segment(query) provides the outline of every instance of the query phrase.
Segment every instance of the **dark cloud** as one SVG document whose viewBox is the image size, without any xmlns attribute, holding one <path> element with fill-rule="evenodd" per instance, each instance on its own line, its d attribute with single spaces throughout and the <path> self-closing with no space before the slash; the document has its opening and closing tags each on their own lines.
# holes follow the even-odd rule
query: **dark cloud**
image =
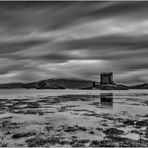
<svg viewBox="0 0 148 148">
<path fill-rule="evenodd" d="M 13 43 L 0 43 L 0 54 L 13 53 L 14 52 L 23 50 L 29 48 L 40 45 L 41 44 L 43 44 L 48 41 L 40 40 L 35 40 L 33 41 L 28 41 Z"/>
<path fill-rule="evenodd" d="M 126 47 L 130 48 L 130 50 L 139 50 L 139 48 L 147 48 L 148 46 L 148 41 L 147 36 L 133 37 L 128 36 L 112 35 L 109 35 L 105 36 L 93 37 L 85 39 L 80 39 L 62 42 L 59 46 L 64 48 L 64 46 L 67 50 L 70 49 L 90 49 L 88 48 L 95 49 L 103 48 L 105 49 L 119 47 L 125 47 L 125 49 L 127 49 Z"/>
<path fill-rule="evenodd" d="M 1 2 L 0 11 L 0 18 L 1 24 L 5 29 L 6 33 L 7 32 L 9 31 L 14 33 L 17 31 L 18 33 L 23 32 L 28 32 L 27 28 L 32 29 L 33 27 L 35 28 L 39 28 L 43 30 L 50 30 L 57 29 L 68 26 L 77 24 L 80 22 L 88 22 L 91 20 L 102 19 L 108 17 L 115 17 L 119 15 L 125 14 L 137 11 L 138 15 L 142 13 L 143 13 L 143 8 L 145 8 L 146 2 L 141 3 L 139 2 L 134 2 L 136 3 L 130 2 L 77 2 Z M 145 10 L 145 11 L 147 12 L 146 8 Z M 5 25 L 7 25 L 6 29 Z"/>
</svg>

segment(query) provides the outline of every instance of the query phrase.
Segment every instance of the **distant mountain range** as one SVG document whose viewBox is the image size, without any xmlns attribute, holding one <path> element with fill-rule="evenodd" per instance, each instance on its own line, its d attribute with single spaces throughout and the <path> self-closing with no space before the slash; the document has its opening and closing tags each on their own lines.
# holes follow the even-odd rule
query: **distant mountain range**
<svg viewBox="0 0 148 148">
<path fill-rule="evenodd" d="M 71 79 L 66 79 L 62 78 L 64 79 L 51 79 L 43 80 L 35 82 L 29 83 L 14 83 L 0 84 L 0 89 L 7 89 L 20 88 L 24 88 L 28 89 L 32 88 L 41 89 L 93 89 L 110 90 L 119 90 L 136 89 L 148 89 L 148 83 L 146 83 L 138 85 L 128 86 L 120 84 L 111 84 L 101 85 L 99 84 L 101 83 L 88 80 L 78 79 L 73 78 Z"/>
<path fill-rule="evenodd" d="M 4 84 L 0 84 L 0 89 L 5 89 L 20 88 L 24 88 L 31 89 L 29 88 L 44 89 L 80 89 L 84 88 L 89 87 L 92 85 L 93 81 L 78 79 L 46 79 L 48 80 L 43 80 L 35 82 L 29 83 L 12 83 Z"/>
</svg>

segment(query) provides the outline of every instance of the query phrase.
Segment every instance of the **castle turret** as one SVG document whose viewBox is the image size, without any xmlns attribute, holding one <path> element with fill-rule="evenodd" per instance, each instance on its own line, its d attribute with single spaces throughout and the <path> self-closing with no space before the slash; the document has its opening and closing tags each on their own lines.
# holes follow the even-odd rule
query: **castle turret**
<svg viewBox="0 0 148 148">
<path fill-rule="evenodd" d="M 113 84 L 113 73 L 111 72 L 109 73 L 101 73 L 100 78 L 100 84 Z"/>
</svg>

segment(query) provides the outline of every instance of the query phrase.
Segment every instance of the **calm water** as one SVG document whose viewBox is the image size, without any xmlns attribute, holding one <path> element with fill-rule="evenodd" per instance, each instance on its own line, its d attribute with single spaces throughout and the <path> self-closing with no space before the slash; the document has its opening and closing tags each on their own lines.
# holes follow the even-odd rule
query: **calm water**
<svg viewBox="0 0 148 148">
<path fill-rule="evenodd" d="M 85 127 L 88 131 L 81 131 L 73 133 L 69 133 L 63 132 L 62 136 L 69 139 L 73 134 L 80 139 L 84 139 L 97 140 L 103 139 L 106 135 L 102 131 L 98 131 L 94 130 L 99 127 L 104 130 L 111 128 L 117 127 L 119 129 L 124 131 L 124 135 L 120 136 L 137 140 L 140 138 L 139 134 L 130 132 L 133 130 L 137 130 L 134 126 L 126 125 L 120 120 L 132 120 L 139 121 L 147 119 L 148 113 L 148 90 L 113 90 L 108 91 L 96 90 L 48 90 L 26 89 L 14 89 L 8 90 L 0 89 L 0 106 L 1 107 L 0 114 L 0 122 L 8 123 L 6 127 L 0 130 L 0 142 L 9 144 L 7 146 L 18 146 L 19 144 L 23 144 L 23 146 L 27 146 L 24 138 L 20 138 L 20 140 L 15 141 L 12 137 L 13 134 L 18 133 L 22 133 L 34 131 L 39 135 L 48 132 L 44 129 L 46 129 L 46 124 L 51 124 L 54 128 L 55 131 L 53 132 L 54 136 L 56 132 L 58 135 L 59 133 L 58 129 L 64 126 L 74 126 L 76 125 Z M 67 97 L 59 97 L 60 98 L 59 102 L 54 102 L 58 97 L 45 97 L 48 96 L 56 96 L 65 95 L 67 94 L 71 94 L 67 101 L 63 100 Z M 144 133 L 142 138 L 144 139 L 145 129 L 146 131 L 146 126 L 137 129 Z M 92 129 L 95 133 L 93 134 L 89 133 Z M 83 93 L 82 97 L 76 96 Z M 94 98 L 90 95 L 97 95 Z M 5 134 L 8 132 L 9 130 L 9 134 Z"/>
<path fill-rule="evenodd" d="M 100 93 L 113 93 L 113 95 L 118 96 L 118 95 L 129 96 L 148 96 L 148 90 L 72 90 L 68 89 L 64 90 L 50 90 L 46 89 L 48 90 L 31 89 L 1 89 L 0 92 L 0 97 L 7 97 L 12 98 L 10 97 L 15 97 L 19 98 L 21 95 L 21 98 L 25 96 L 30 96 L 34 97 L 39 96 L 55 96 L 69 94 L 78 94 L 95 95 L 100 95 Z M 147 98 L 148 100 L 148 97 Z"/>
<path fill-rule="evenodd" d="M 28 99 L 33 100 L 44 97 L 49 96 L 57 96 L 69 94 L 78 95 L 76 94 L 93 95 L 98 95 L 98 99 L 95 101 L 99 101 L 100 103 L 100 108 L 97 108 L 97 112 L 109 112 L 116 113 L 123 112 L 127 112 L 132 115 L 136 115 L 139 114 L 143 115 L 144 114 L 148 114 L 147 106 L 148 96 L 148 90 L 111 90 L 107 91 L 101 90 L 69 90 L 71 89 L 63 90 L 51 90 L 23 89 L 13 89 L 7 90 L 9 89 L 2 89 L 4 90 L 0 90 L 0 98 L 3 99 Z M 81 105 L 81 109 L 84 108 L 84 109 L 87 108 L 94 109 L 94 106 L 85 106 L 85 102 L 78 102 L 79 105 Z M 104 100 L 106 96 L 106 94 L 108 95 L 109 93 L 109 101 L 112 100 L 110 103 L 106 103 L 101 101 Z M 75 102 L 67 102 L 67 104 L 75 104 Z"/>
</svg>

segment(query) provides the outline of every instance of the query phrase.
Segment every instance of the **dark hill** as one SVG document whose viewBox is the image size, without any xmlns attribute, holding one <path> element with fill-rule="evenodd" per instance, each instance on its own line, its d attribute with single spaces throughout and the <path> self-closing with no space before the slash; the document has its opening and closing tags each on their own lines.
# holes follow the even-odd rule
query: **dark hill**
<svg viewBox="0 0 148 148">
<path fill-rule="evenodd" d="M 46 80 L 42 80 L 37 82 L 29 83 L 12 83 L 4 84 L 0 84 L 0 88 L 2 89 L 6 89 L 21 88 L 29 88 L 27 89 L 31 88 L 44 89 L 66 89 L 64 88 L 73 89 L 80 89 L 85 87 L 89 87 L 91 86 L 93 82 L 88 80 L 76 79 L 48 79 Z"/>
<path fill-rule="evenodd" d="M 61 79 L 51 79 L 43 80 L 35 82 L 29 83 L 16 83 L 0 84 L 0 89 L 7 89 L 20 88 L 24 88 L 31 89 L 29 88 L 44 89 L 87 89 L 85 90 L 93 89 L 110 90 L 119 90 L 136 89 L 146 89 L 148 88 L 148 84 L 137 85 L 135 86 L 128 87 L 124 85 L 118 84 L 109 84 L 101 85 L 99 84 L 101 83 L 88 80 L 78 79 L 73 78 L 69 79 L 64 79 L 65 78 Z"/>
<path fill-rule="evenodd" d="M 74 89 L 80 89 L 84 87 L 88 87 L 92 85 L 93 82 L 88 80 L 76 79 L 50 79 L 46 80 L 47 83 L 53 85 L 57 85 L 65 88 Z"/>
<path fill-rule="evenodd" d="M 131 89 L 148 89 L 148 83 L 143 83 L 145 84 L 141 84 L 128 87 Z"/>
<path fill-rule="evenodd" d="M 3 89 L 7 88 L 5 89 L 18 88 L 23 88 L 23 83 L 10 83 L 6 84 L 0 84 L 0 88 L 5 88 Z"/>
</svg>

